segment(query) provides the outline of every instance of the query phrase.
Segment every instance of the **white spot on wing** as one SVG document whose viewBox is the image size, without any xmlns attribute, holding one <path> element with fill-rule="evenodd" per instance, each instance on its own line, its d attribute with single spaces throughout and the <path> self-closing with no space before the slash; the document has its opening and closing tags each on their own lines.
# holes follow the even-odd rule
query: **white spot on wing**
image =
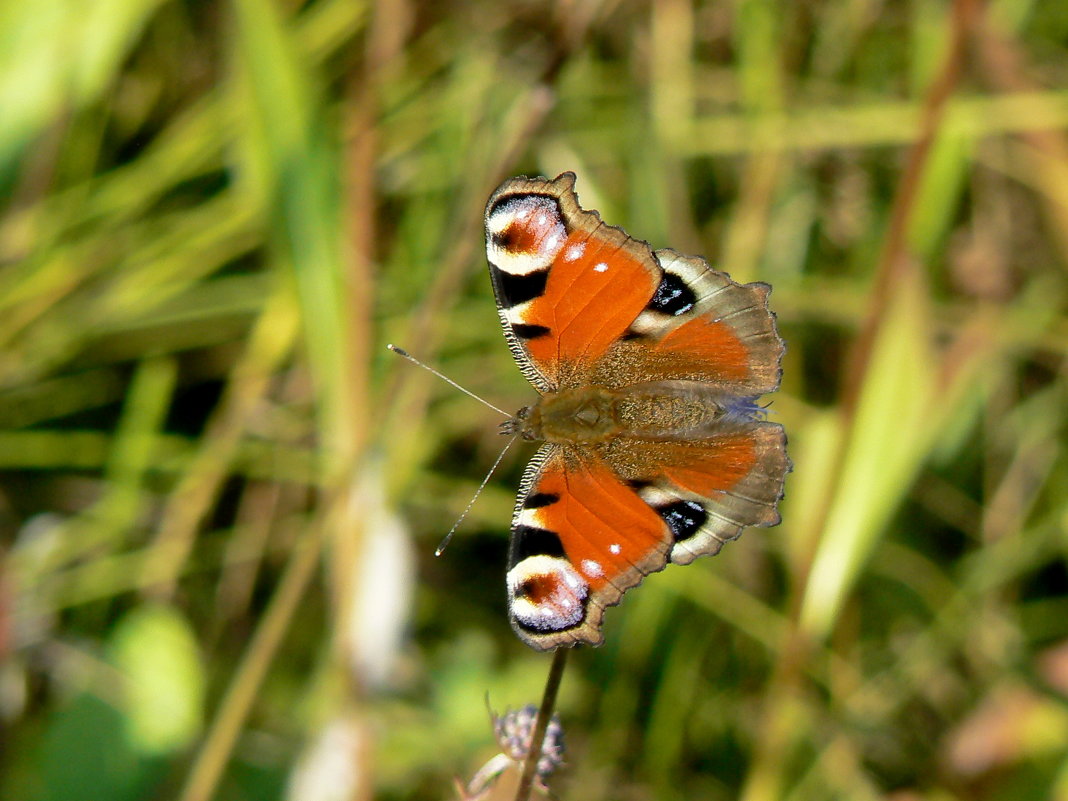
<svg viewBox="0 0 1068 801">
<path fill-rule="evenodd" d="M 602 273 L 608 270 L 608 265 L 604 262 L 599 262 L 593 269 L 597 272 Z"/>
<path fill-rule="evenodd" d="M 520 514 L 519 523 L 534 527 L 545 527 L 541 519 L 541 515 L 542 509 L 523 509 Z M 522 316 L 517 314 L 514 322 L 522 323 Z"/>
<path fill-rule="evenodd" d="M 604 571 L 601 565 L 596 561 L 589 559 L 582 560 L 581 566 L 584 573 L 589 576 L 596 577 L 603 576 Z"/>
<path fill-rule="evenodd" d="M 586 245 L 584 242 L 577 242 L 569 246 L 565 253 L 565 259 L 569 261 L 574 261 L 581 257 L 585 251 Z"/>
<path fill-rule="evenodd" d="M 614 543 L 609 546 L 609 551 L 613 554 L 618 555 L 621 551 L 621 547 L 618 543 Z"/>
</svg>

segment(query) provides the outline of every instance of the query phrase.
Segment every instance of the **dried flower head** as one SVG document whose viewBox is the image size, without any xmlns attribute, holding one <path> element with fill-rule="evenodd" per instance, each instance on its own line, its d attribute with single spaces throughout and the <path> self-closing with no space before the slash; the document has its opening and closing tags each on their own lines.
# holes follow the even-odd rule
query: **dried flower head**
<svg viewBox="0 0 1068 801">
<path fill-rule="evenodd" d="M 485 764 L 465 787 L 457 780 L 457 789 L 462 801 L 495 801 L 513 798 L 523 766 L 531 747 L 531 741 L 537 717 L 537 707 L 531 703 L 517 710 L 508 710 L 500 716 L 490 711 L 495 736 L 501 751 Z M 547 780 L 563 762 L 564 749 L 563 729 L 558 716 L 554 714 L 547 728 L 536 770 L 535 786 L 543 795 L 548 793 Z"/>
</svg>

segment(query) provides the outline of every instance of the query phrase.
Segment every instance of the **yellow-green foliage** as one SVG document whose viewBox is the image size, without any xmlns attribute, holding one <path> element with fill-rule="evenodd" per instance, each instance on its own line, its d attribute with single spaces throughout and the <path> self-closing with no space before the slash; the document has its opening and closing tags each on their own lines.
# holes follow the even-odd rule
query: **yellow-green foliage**
<svg viewBox="0 0 1068 801">
<path fill-rule="evenodd" d="M 500 335 L 482 254 L 482 204 L 505 176 L 575 170 L 583 204 L 656 246 L 701 253 L 739 280 L 767 280 L 789 353 L 770 415 L 787 427 L 793 461 L 780 528 L 751 531 L 716 558 L 653 576 L 606 615 L 606 646 L 572 654 L 560 699 L 569 763 L 551 783 L 559 798 L 743 801 L 1068 799 L 1068 15 L 1062 2 L 828 0 L 362 3 L 357 0 L 0 0 L 0 797 L 7 799 L 446 799 L 497 750 L 486 710 L 536 703 L 549 661 L 518 643 L 507 624 L 503 579 L 512 498 L 528 449 L 514 446 L 441 559 L 431 555 L 500 449 L 497 415 L 385 351 L 394 341 L 507 410 L 532 399 Z"/>
</svg>

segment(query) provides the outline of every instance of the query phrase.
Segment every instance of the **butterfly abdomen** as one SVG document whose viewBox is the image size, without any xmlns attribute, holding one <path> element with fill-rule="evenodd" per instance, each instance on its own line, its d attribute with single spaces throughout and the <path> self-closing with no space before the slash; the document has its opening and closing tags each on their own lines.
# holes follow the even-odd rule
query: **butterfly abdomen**
<svg viewBox="0 0 1068 801">
<path fill-rule="evenodd" d="M 516 418 L 514 428 L 526 439 L 573 445 L 595 445 L 619 437 L 656 440 L 686 440 L 715 433 L 725 413 L 725 408 L 715 390 L 698 382 L 680 381 L 663 381 L 618 388 L 587 386 L 546 394 Z"/>
</svg>

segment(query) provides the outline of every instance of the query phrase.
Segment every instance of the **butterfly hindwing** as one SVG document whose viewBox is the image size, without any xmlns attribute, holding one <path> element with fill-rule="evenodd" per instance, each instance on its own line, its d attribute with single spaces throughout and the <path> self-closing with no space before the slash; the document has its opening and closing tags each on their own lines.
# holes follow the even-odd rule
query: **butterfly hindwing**
<svg viewBox="0 0 1068 801">
<path fill-rule="evenodd" d="M 715 435 L 689 440 L 674 441 L 616 440 L 599 449 L 602 457 L 668 524 L 674 538 L 670 558 L 673 563 L 687 564 L 699 556 L 717 554 L 725 542 L 737 538 L 747 526 L 776 526 L 780 521 L 777 505 L 782 496 L 784 480 L 791 467 L 785 448 L 785 432 L 780 424 L 761 421 L 727 425 Z"/>
<path fill-rule="evenodd" d="M 532 460 L 522 482 L 513 521 L 507 584 L 512 624 L 519 636 L 537 650 L 580 643 L 600 644 L 603 609 L 619 602 L 624 592 L 669 563 L 687 564 L 699 556 L 716 554 L 725 542 L 738 537 L 746 526 L 772 526 L 779 522 L 777 506 L 790 464 L 785 454 L 785 435 L 781 425 L 760 421 L 736 426 L 699 440 L 667 441 L 616 439 L 600 447 L 545 445 Z"/>
<path fill-rule="evenodd" d="M 616 343 L 595 370 L 591 381 L 616 386 L 666 379 L 693 380 L 712 385 L 729 394 L 741 397 L 756 397 L 775 390 L 779 385 L 784 347 L 766 300 L 771 289 L 766 283 L 737 284 L 725 273 L 712 269 L 704 259 L 661 248 L 654 254 L 664 274 L 651 300 L 632 323 L 627 336 Z"/>
</svg>

